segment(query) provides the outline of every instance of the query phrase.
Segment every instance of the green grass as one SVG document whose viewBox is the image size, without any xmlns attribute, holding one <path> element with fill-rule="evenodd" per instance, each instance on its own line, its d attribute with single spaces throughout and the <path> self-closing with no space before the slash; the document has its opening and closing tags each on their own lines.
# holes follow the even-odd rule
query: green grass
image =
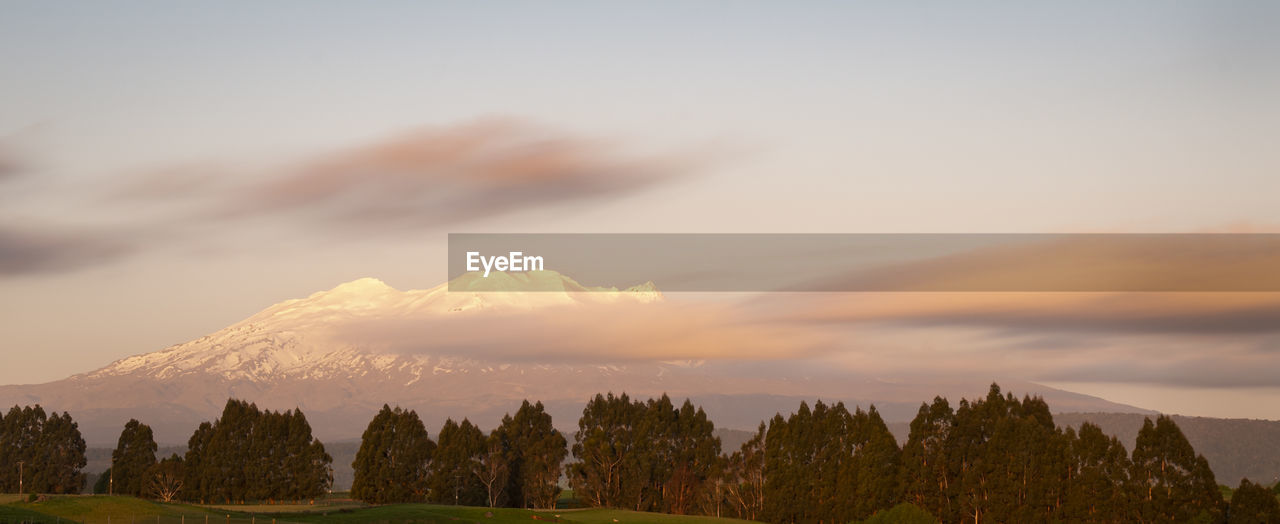
<svg viewBox="0 0 1280 524">
<path fill-rule="evenodd" d="M 49 496 L 44 501 L 33 503 L 20 502 L 14 497 L 6 498 L 9 502 L 0 506 L 0 523 L 21 521 L 54 522 L 58 520 L 97 524 L 109 521 L 113 524 L 181 523 L 201 524 L 208 518 L 209 524 L 248 524 L 251 520 L 259 524 L 321 523 L 444 524 L 478 523 L 491 524 L 557 522 L 568 524 L 618 524 L 643 523 L 668 524 L 729 524 L 742 521 L 710 517 L 669 515 L 610 509 L 566 509 L 542 511 L 426 504 L 399 504 L 380 506 L 368 506 L 340 500 L 330 504 L 302 505 L 257 505 L 213 507 L 159 503 L 126 496 Z"/>
<path fill-rule="evenodd" d="M 382 506 L 332 511 L 325 513 L 294 514 L 284 513 L 277 515 L 298 523 L 354 523 L 359 522 L 382 523 L 475 523 L 496 524 L 546 522 L 558 522 L 568 524 L 605 524 L 644 523 L 667 524 L 729 524 L 743 521 L 711 517 L 681 516 L 608 509 L 597 509 L 538 511 L 504 508 L 493 508 L 422 504 L 397 504 Z"/>
<path fill-rule="evenodd" d="M 704 516 L 696 516 L 674 515 L 599 508 L 595 509 L 572 510 L 559 512 L 562 521 L 568 521 L 580 524 L 613 524 L 615 521 L 620 524 L 637 523 L 672 524 L 720 524 L 745 523 L 749 521 L 735 519 Z M 550 515 L 558 512 L 537 512 L 541 515 Z"/>
<path fill-rule="evenodd" d="M 187 505 L 161 503 L 125 496 L 112 496 L 97 495 L 93 496 L 47 496 L 45 501 L 30 503 L 24 502 L 12 503 L 8 506 L 35 511 L 49 515 L 78 520 L 108 515 L 140 517 L 152 517 L 159 516 L 166 517 L 197 516 L 202 518 L 207 514 L 215 514 L 209 510 Z"/>
<path fill-rule="evenodd" d="M 10 505 L 0 505 L 0 522 L 36 522 L 55 521 L 56 523 L 57 518 L 27 509 L 15 507 Z"/>
</svg>

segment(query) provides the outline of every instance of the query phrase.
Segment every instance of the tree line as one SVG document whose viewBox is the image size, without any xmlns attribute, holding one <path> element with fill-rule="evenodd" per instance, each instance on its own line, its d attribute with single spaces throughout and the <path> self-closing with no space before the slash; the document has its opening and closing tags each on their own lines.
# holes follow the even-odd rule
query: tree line
<svg viewBox="0 0 1280 524">
<path fill-rule="evenodd" d="M 240 503 L 252 501 L 306 500 L 325 494 L 332 484 L 332 459 L 325 451 L 323 444 L 314 438 L 304 414 L 299 409 L 280 412 L 260 410 L 255 404 L 229 398 L 220 417 L 213 421 L 201 423 L 189 439 L 187 453 L 157 460 L 155 454 L 157 447 L 150 427 L 133 419 L 126 424 L 112 453 L 112 466 L 100 476 L 94 488 L 94 493 L 110 493 L 153 498 L 165 501 L 179 500 L 202 503 Z"/>
<path fill-rule="evenodd" d="M 371 503 L 424 502 L 500 507 L 553 508 L 566 481 L 580 502 L 592 506 L 672 513 L 729 516 L 772 522 L 851 522 L 889 513 L 926 512 L 942 522 L 1280 522 L 1280 508 L 1273 489 L 1244 480 L 1227 505 L 1204 456 L 1198 455 L 1170 417 L 1147 418 L 1132 452 L 1093 424 L 1058 429 L 1043 398 L 1006 395 L 994 383 L 985 398 L 960 401 L 954 408 L 945 397 L 921 405 L 901 448 L 874 406 L 850 411 L 842 404 L 802 403 L 794 414 L 774 416 L 737 450 L 724 454 L 706 412 L 686 400 L 677 407 L 668 396 L 641 401 L 622 395 L 597 395 L 586 404 L 572 439 L 572 461 L 564 466 L 571 447 L 540 402 L 525 402 L 487 434 L 468 420 L 447 420 L 434 441 L 416 412 L 384 405 L 366 427 L 355 461 L 352 497 Z M 94 491 L 206 503 L 307 499 L 325 492 L 332 484 L 331 460 L 300 411 L 264 412 L 248 402 L 230 399 L 219 418 L 198 426 L 184 454 L 158 460 L 151 428 L 134 419 L 125 425 L 112 456 L 114 470 L 104 473 Z M 76 493 L 83 482 L 84 442 L 68 413 L 47 415 L 41 407 L 15 407 L 0 419 L 0 491 L 16 492 L 20 462 L 25 492 Z"/>
<path fill-rule="evenodd" d="M 578 500 L 586 505 L 678 514 L 705 514 L 774 522 L 854 522 L 905 505 L 944 522 L 1280 522 L 1280 508 L 1271 489 L 1244 481 L 1228 506 L 1205 459 L 1195 452 L 1170 417 L 1147 419 L 1132 453 L 1093 424 L 1059 430 L 1043 398 L 1005 396 L 994 383 L 985 398 L 961 401 L 954 409 L 944 397 L 922 405 L 911 424 L 908 440 L 901 448 L 874 406 L 850 412 L 843 404 L 803 403 L 790 416 L 775 415 L 735 452 L 725 454 L 705 412 L 687 400 L 678 407 L 666 396 L 641 402 L 625 395 L 599 394 L 586 404 L 573 437 L 572 457 L 564 473 Z M 367 428 L 355 464 L 354 498 L 373 503 L 416 502 L 543 508 L 554 507 L 566 441 L 555 429 L 541 405 L 527 402 L 488 436 L 468 421 L 446 421 L 435 442 L 415 412 L 384 406 Z"/>
<path fill-rule="evenodd" d="M 15 406 L 0 418 L 0 478 L 0 493 L 79 493 L 86 477 L 81 471 L 86 464 L 85 452 L 86 445 L 76 424 L 68 413 L 46 413 L 40 405 L 21 407 Z"/>
<path fill-rule="evenodd" d="M 849 411 L 840 403 L 830 406 L 819 402 L 811 409 L 804 403 L 789 417 L 776 416 L 727 460 L 726 480 L 737 516 L 775 522 L 845 522 L 861 520 L 904 503 L 923 509 L 943 522 L 1280 522 L 1280 507 L 1272 490 L 1244 481 L 1228 506 L 1206 460 L 1195 451 L 1170 417 L 1147 418 L 1131 455 L 1117 439 L 1105 435 L 1097 426 L 1085 423 L 1078 430 L 1057 428 L 1047 405 L 1041 398 L 1005 396 L 994 383 L 985 399 L 963 400 L 954 409 L 944 397 L 922 405 L 911 424 L 908 440 L 900 449 L 875 409 Z"/>
<path fill-rule="evenodd" d="M 353 465 L 354 477 L 351 493 L 353 498 L 372 503 L 421 502 L 530 508 L 553 508 L 561 490 L 559 483 L 568 442 L 554 427 L 541 402 L 531 403 L 525 400 L 514 415 L 505 415 L 499 426 L 487 435 L 465 418 L 460 424 L 447 419 L 439 434 L 437 443 L 431 439 L 423 423 L 414 411 L 384 406 L 367 426 Z"/>
</svg>

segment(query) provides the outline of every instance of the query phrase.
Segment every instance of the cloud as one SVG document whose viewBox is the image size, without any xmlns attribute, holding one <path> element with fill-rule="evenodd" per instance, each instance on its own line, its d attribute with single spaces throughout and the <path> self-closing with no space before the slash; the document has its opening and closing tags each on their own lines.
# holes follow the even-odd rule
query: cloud
<svg viewBox="0 0 1280 524">
<path fill-rule="evenodd" d="M 241 164 L 189 164 L 67 188 L 37 178 L 24 189 L 84 216 L 86 223 L 112 225 L 52 232 L 10 228 L 4 239 L 6 261 L 0 275 L 72 270 L 114 259 L 122 255 L 177 247 L 180 242 L 214 243 L 243 237 L 245 232 L 279 232 L 309 234 L 327 241 L 342 241 L 453 225 L 488 217 L 554 206 L 600 202 L 627 195 L 692 172 L 702 161 L 693 155 L 630 156 L 608 141 L 572 136 L 527 123 L 510 120 L 486 120 L 445 127 L 425 129 L 267 167 L 247 167 Z M 19 163 L 9 150 L 0 146 L 0 181 L 18 176 Z M 42 218 L 66 222 L 62 216 Z"/>
<path fill-rule="evenodd" d="M 0 275 L 7 276 L 63 272 L 90 267 L 115 260 L 132 252 L 134 247 L 126 242 L 104 235 L 96 235 L 79 231 L 66 232 L 32 227 L 17 229 L 0 227 Z"/>
<path fill-rule="evenodd" d="M 851 334 L 831 358 L 857 369 L 875 369 L 887 374 L 939 373 L 1014 376 L 1045 382 L 1098 383 L 1135 383 L 1208 388 L 1280 387 L 1280 292 L 1272 291 L 1280 262 L 1274 234 L 1252 244 L 1230 235 L 1203 235 L 1198 244 L 1191 235 L 1175 243 L 1135 241 L 1105 249 L 1069 242 L 976 251 L 859 271 L 847 275 L 857 288 L 880 284 L 890 288 L 920 291 L 843 293 L 796 293 L 760 297 L 751 307 L 778 313 L 776 320 L 804 329 L 840 331 Z M 1249 289 L 1253 282 L 1270 291 L 1211 292 L 1035 291 L 1055 287 L 1093 289 L 1098 281 L 1120 290 L 1138 288 Z M 944 292 L 939 289 L 1024 289 L 1028 291 Z M 1097 278 L 1107 274 L 1124 276 L 1113 281 Z"/>
<path fill-rule="evenodd" d="M 335 224 L 366 233 L 398 228 L 438 227 L 491 216 L 554 205 L 604 200 L 628 194 L 690 171 L 695 162 L 691 157 L 625 158 L 612 144 L 558 134 L 532 125 L 512 121 L 490 120 L 443 128 L 425 129 L 310 159 L 276 172 L 250 176 L 248 183 L 233 184 L 217 192 L 206 219 L 219 220 L 273 216 L 296 216 L 330 232 Z M 164 181 L 161 193 L 167 198 L 184 197 L 183 188 L 208 193 L 207 174 L 184 181 Z M 135 194 L 146 192 L 146 188 L 135 188 Z"/>
<path fill-rule="evenodd" d="M 853 271 L 814 283 L 816 289 L 866 291 L 948 291 L 1075 292 L 1280 291 L 1280 234 L 1104 234 L 1094 235 L 921 235 L 926 243 L 964 242 L 967 247 L 957 252 Z"/>
<path fill-rule="evenodd" d="M 811 357 L 835 349 L 833 332 L 798 330 L 789 325 L 749 322 L 726 305 L 663 302 L 659 303 L 603 303 L 541 308 L 528 311 L 498 312 L 487 311 L 476 315 L 458 314 L 432 318 L 413 316 L 352 320 L 343 327 L 342 336 L 354 344 L 379 346 L 395 353 L 449 355 L 493 361 L 618 363 L 631 361 L 722 360 L 780 360 Z"/>
</svg>

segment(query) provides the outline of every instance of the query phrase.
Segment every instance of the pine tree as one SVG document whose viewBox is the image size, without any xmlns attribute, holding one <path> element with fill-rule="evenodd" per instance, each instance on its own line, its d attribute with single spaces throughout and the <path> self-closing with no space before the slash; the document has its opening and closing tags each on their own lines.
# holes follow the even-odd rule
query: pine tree
<svg viewBox="0 0 1280 524">
<path fill-rule="evenodd" d="M 149 482 L 148 472 L 156 463 L 155 453 L 158 449 L 153 437 L 151 428 L 135 419 L 130 419 L 120 434 L 117 446 L 112 453 L 112 473 L 109 483 L 109 490 L 116 494 L 139 496 L 143 496 Z"/>
<path fill-rule="evenodd" d="M 362 437 L 362 442 L 353 465 L 355 475 L 351 492 L 354 499 L 376 504 L 422 501 L 426 499 L 430 462 L 436 447 L 415 411 L 384 406 L 370 422 Z"/>
</svg>

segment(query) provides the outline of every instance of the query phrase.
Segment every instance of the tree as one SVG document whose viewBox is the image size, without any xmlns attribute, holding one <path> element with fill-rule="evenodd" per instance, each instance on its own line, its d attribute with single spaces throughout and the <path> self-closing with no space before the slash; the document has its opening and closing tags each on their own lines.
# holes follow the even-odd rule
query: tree
<svg viewBox="0 0 1280 524">
<path fill-rule="evenodd" d="M 172 502 L 182 490 L 184 480 L 183 459 L 176 453 L 152 466 L 147 472 L 148 482 L 148 494 L 155 498 L 165 502 Z"/>
<path fill-rule="evenodd" d="M 393 409 L 385 404 L 370 422 L 362 437 L 362 441 L 353 465 L 355 475 L 351 492 L 353 498 L 375 504 L 406 502 L 417 502 L 425 500 L 428 488 L 429 468 L 435 446 L 418 415 L 412 410 Z"/>
<path fill-rule="evenodd" d="M 587 403 L 575 434 L 573 452 L 578 461 L 570 467 L 569 477 L 577 495 L 593 506 L 620 507 L 640 511 L 663 511 L 679 514 L 690 513 L 700 507 L 716 507 L 721 496 L 713 480 L 722 467 L 719 439 L 714 436 L 714 426 L 703 411 L 687 400 L 677 409 L 667 395 L 643 403 L 631 401 L 625 393 L 616 397 L 611 393 L 606 396 L 598 395 Z"/>
<path fill-rule="evenodd" d="M 1261 485 L 1252 483 L 1245 477 L 1234 492 L 1232 496 L 1228 513 L 1228 524 L 1280 524 L 1280 504 L 1271 490 Z"/>
<path fill-rule="evenodd" d="M 829 407 L 819 400 L 811 411 L 804 401 L 797 411 L 785 420 L 779 414 L 770 422 L 765 438 L 764 520 L 778 522 L 816 522 L 849 521 L 855 510 L 853 495 L 856 491 L 856 471 L 853 466 L 852 417 L 842 403 Z"/>
<path fill-rule="evenodd" d="M 98 476 L 92 488 L 92 494 L 99 495 L 108 494 L 112 472 L 109 466 L 102 474 Z"/>
<path fill-rule="evenodd" d="M 85 456 L 86 445 L 76 424 L 68 413 L 59 414 L 55 412 L 44 421 L 37 449 L 37 459 L 34 464 L 38 469 L 32 474 L 32 491 L 57 494 L 70 494 L 79 493 L 85 482 L 85 476 L 82 471 L 87 462 Z"/>
<path fill-rule="evenodd" d="M 901 485 L 904 491 L 905 500 L 936 515 L 954 518 L 953 505 L 954 495 L 957 485 L 953 471 L 948 461 L 949 455 L 947 448 L 955 422 L 954 412 L 945 398 L 936 396 L 932 404 L 922 404 L 910 425 L 910 432 L 907 442 L 902 449 L 902 462 Z"/>
<path fill-rule="evenodd" d="M 695 408 L 687 398 L 678 411 L 673 412 L 674 422 L 666 436 L 668 444 L 671 448 L 671 470 L 663 484 L 662 493 L 663 507 L 667 512 L 679 515 L 690 514 L 696 503 L 708 494 L 712 475 L 716 472 L 721 449 L 720 439 L 714 436 L 714 425 L 701 408 Z"/>
<path fill-rule="evenodd" d="M 440 431 L 432 462 L 432 469 L 430 477 L 430 500 L 439 503 L 470 505 L 480 505 L 486 503 L 486 490 L 476 473 L 481 464 L 481 457 L 486 449 L 486 438 L 481 430 L 465 418 L 460 425 L 449 418 Z"/>
<path fill-rule="evenodd" d="M 853 518 L 866 518 L 878 511 L 891 508 L 900 498 L 899 482 L 901 462 L 901 454 L 895 438 L 873 404 L 866 413 L 858 408 L 853 417 L 850 440 L 854 447 L 854 455 L 850 465 L 853 470 L 853 482 L 856 503 Z"/>
<path fill-rule="evenodd" d="M 762 422 L 755 435 L 729 457 L 724 479 L 729 500 L 737 510 L 737 515 L 748 520 L 757 520 L 763 509 L 764 500 L 763 493 L 765 481 L 765 437 L 766 425 Z"/>
<path fill-rule="evenodd" d="M 202 422 L 188 441 L 188 449 L 185 455 L 185 461 L 183 484 L 183 489 L 180 493 L 180 498 L 191 501 L 199 501 L 202 505 L 211 499 L 210 494 L 216 481 L 214 468 L 215 460 L 209 447 L 212 440 L 213 429 L 211 422 Z"/>
<path fill-rule="evenodd" d="M 211 423 L 201 423 L 189 441 L 183 471 L 183 481 L 180 496 L 190 500 L 229 502 L 242 502 L 246 500 L 306 499 L 322 494 L 332 483 L 331 458 L 325 451 L 323 444 L 313 438 L 310 427 L 300 409 L 283 412 L 261 411 L 254 404 L 230 398 L 220 418 Z"/>
<path fill-rule="evenodd" d="M 30 493 L 78 493 L 86 481 L 82 470 L 85 465 L 85 444 L 77 425 L 68 413 L 46 413 L 40 405 L 21 407 L 15 406 L 0 419 L 0 478 L 0 491 Z"/>
<path fill-rule="evenodd" d="M 111 493 L 138 496 L 143 496 L 150 480 L 149 472 L 156 463 L 155 453 L 158 449 L 151 428 L 135 419 L 130 419 L 120 434 L 117 446 L 112 453 L 112 465 L 108 488 Z"/>
<path fill-rule="evenodd" d="M 505 503 L 505 490 L 509 483 L 509 466 L 507 460 L 509 453 L 500 432 L 495 430 L 486 441 L 486 447 L 479 459 L 479 467 L 475 469 L 475 474 L 486 490 L 486 497 L 485 501 L 489 507 L 497 507 Z"/>
<path fill-rule="evenodd" d="M 579 460 L 570 467 L 569 479 L 576 496 L 595 507 L 622 507 L 622 498 L 624 477 L 630 482 L 634 476 L 623 470 L 634 461 L 632 455 L 641 442 L 636 433 L 643 407 L 632 403 L 625 393 L 617 397 L 608 392 L 607 396 L 597 395 L 587 403 L 579 420 L 579 428 L 574 437 L 573 454 Z"/>
<path fill-rule="evenodd" d="M 1068 429 L 1066 433 L 1070 448 L 1072 475 L 1063 517 L 1076 522 L 1124 522 L 1129 503 L 1127 490 L 1129 471 L 1131 467 L 1127 452 L 1118 439 L 1105 435 L 1097 425 L 1087 422 L 1082 424 L 1078 432 Z"/>
<path fill-rule="evenodd" d="M 506 416 L 498 430 L 506 443 L 507 459 L 510 477 L 508 484 L 509 501 L 516 507 L 529 508 L 554 508 L 560 491 L 558 483 L 563 461 L 567 454 L 567 440 L 553 427 L 551 418 L 540 401 L 531 405 L 526 399 L 514 416 Z"/>
<path fill-rule="evenodd" d="M 1161 414 L 1154 423 L 1148 418 L 1139 432 L 1132 458 L 1130 477 L 1135 490 L 1137 519 L 1154 522 L 1185 522 L 1201 516 L 1214 520 L 1222 514 L 1222 498 L 1212 474 L 1203 458 L 1196 455 L 1193 448 L 1171 418 Z"/>
</svg>

